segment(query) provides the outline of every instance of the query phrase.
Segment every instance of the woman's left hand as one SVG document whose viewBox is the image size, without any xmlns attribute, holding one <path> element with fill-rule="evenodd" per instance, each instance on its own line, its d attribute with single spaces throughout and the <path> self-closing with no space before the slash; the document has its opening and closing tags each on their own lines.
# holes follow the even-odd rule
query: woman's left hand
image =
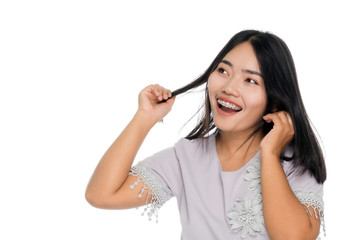
<svg viewBox="0 0 360 240">
<path fill-rule="evenodd" d="M 280 157 L 282 151 L 291 141 L 294 137 L 294 128 L 293 123 L 291 117 L 289 113 L 284 111 L 278 111 L 280 112 L 271 113 L 264 116 L 263 119 L 268 123 L 273 122 L 274 125 L 272 130 L 263 138 L 260 144 L 260 148 L 263 153 L 269 154 L 273 154 Z"/>
</svg>

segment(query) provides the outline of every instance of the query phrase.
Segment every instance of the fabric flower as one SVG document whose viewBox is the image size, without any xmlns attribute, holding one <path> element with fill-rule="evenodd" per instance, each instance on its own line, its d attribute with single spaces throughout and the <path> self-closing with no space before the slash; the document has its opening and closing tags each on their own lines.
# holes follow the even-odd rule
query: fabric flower
<svg viewBox="0 0 360 240">
<path fill-rule="evenodd" d="M 266 233 L 262 208 L 261 181 L 261 163 L 260 159 L 255 159 L 253 165 L 247 168 L 247 173 L 244 177 L 249 183 L 248 189 L 250 190 L 245 197 L 239 200 L 236 200 L 232 209 L 227 215 L 228 219 L 228 223 L 231 225 L 231 229 L 235 232 L 241 231 L 241 237 L 246 239 L 249 235 L 262 234 Z M 252 200 L 250 198 L 254 196 L 256 197 Z"/>
<path fill-rule="evenodd" d="M 248 167 L 247 169 L 248 173 L 244 176 L 245 180 L 250 181 L 248 188 L 256 194 L 261 193 L 261 163 L 260 159 L 255 159 L 254 163 L 253 165 Z"/>
<path fill-rule="evenodd" d="M 232 225 L 231 229 L 237 232 L 241 229 L 241 237 L 244 238 L 248 237 L 249 234 L 254 235 L 258 233 L 265 233 L 265 229 L 262 208 L 262 199 L 261 194 L 258 194 L 252 202 L 249 197 L 245 196 L 243 200 L 237 200 L 234 204 L 233 209 L 227 214 L 228 218 L 228 223 Z"/>
</svg>

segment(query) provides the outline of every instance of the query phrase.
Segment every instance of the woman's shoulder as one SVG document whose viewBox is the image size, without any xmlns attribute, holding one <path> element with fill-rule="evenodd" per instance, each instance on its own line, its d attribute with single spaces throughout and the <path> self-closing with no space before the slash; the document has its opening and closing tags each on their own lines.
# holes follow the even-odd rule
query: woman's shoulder
<svg viewBox="0 0 360 240">
<path fill-rule="evenodd" d="M 298 187 L 304 188 L 311 187 L 316 189 L 316 191 L 320 191 L 322 188 L 322 184 L 317 183 L 316 179 L 315 178 L 311 173 L 310 171 L 304 169 L 303 167 L 296 164 L 296 156 L 292 156 L 294 155 L 294 147 L 290 146 L 287 146 L 284 150 L 282 154 L 282 165 L 286 176 L 292 188 L 300 188 Z"/>
<path fill-rule="evenodd" d="M 178 141 L 175 145 L 175 151 L 178 152 L 182 152 L 192 154 L 207 152 L 214 146 L 215 142 L 215 137 L 212 135 L 209 136 L 193 139 L 182 138 L 178 140 Z"/>
</svg>

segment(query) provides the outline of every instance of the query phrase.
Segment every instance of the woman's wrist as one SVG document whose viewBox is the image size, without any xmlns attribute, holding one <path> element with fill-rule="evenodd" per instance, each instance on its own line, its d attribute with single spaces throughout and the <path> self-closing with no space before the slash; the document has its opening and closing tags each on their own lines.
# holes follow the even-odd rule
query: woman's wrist
<svg viewBox="0 0 360 240">
<path fill-rule="evenodd" d="M 145 128 L 149 130 L 159 121 L 157 120 L 147 112 L 146 111 L 138 110 L 135 114 L 133 118 L 133 121 L 135 121 L 140 124 L 140 126 Z"/>
<path fill-rule="evenodd" d="M 280 159 L 281 151 L 275 150 L 277 149 L 272 149 L 260 148 L 260 155 L 262 160 L 265 159 L 278 159 L 278 160 Z"/>
</svg>

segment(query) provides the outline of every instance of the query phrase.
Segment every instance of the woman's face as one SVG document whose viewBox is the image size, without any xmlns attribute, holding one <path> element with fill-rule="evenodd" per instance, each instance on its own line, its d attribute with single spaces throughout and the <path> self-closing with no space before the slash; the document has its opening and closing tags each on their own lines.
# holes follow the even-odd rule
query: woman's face
<svg viewBox="0 0 360 240">
<path fill-rule="evenodd" d="M 267 98 L 264 83 L 257 59 L 254 50 L 249 42 L 244 42 L 233 48 L 223 59 L 216 69 L 210 76 L 208 82 L 208 89 L 211 108 L 215 125 L 224 132 L 244 132 L 253 131 L 262 119 L 267 103 Z"/>
</svg>

